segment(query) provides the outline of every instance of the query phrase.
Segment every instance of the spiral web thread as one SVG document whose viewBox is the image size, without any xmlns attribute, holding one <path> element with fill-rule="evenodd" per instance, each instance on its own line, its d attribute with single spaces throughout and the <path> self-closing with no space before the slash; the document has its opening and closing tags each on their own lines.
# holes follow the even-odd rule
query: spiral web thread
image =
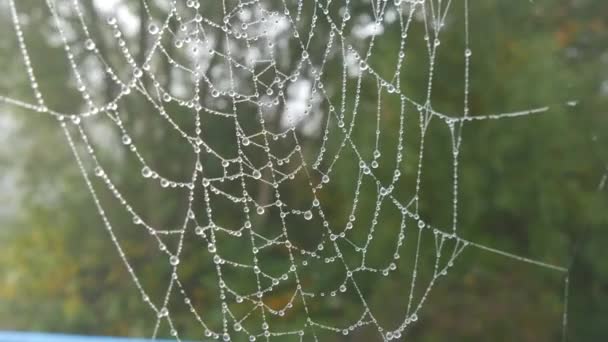
<svg viewBox="0 0 608 342">
<path fill-rule="evenodd" d="M 205 3 L 195 0 L 166 2 L 168 13 L 163 21 L 155 21 L 146 0 L 142 0 L 149 18 L 148 35 L 152 43 L 140 66 L 128 48 L 118 20 L 111 16 L 106 22 L 130 71 L 126 79 L 108 63 L 91 35 L 78 0 L 66 0 L 60 4 L 76 15 L 84 38 L 77 44 L 71 43 L 57 2 L 46 0 L 86 110 L 74 113 L 61 113 L 46 106 L 31 63 L 14 0 L 8 2 L 19 47 L 36 104 L 1 96 L 1 102 L 54 116 L 62 128 L 103 222 L 129 274 L 146 303 L 157 316 L 153 337 L 157 336 L 161 324 L 166 322 L 177 341 L 181 338 L 168 307 L 173 293 L 180 296 L 207 337 L 228 341 L 233 339 L 266 340 L 288 335 L 317 339 L 321 331 L 347 335 L 364 326 L 374 327 L 382 340 L 400 339 L 418 318 L 418 313 L 435 283 L 445 274 L 465 248 L 474 247 L 515 260 L 564 273 L 567 292 L 567 269 L 502 251 L 464 239 L 458 233 L 458 158 L 461 145 L 461 129 L 467 122 L 527 116 L 547 112 L 549 107 L 489 115 L 470 115 L 468 102 L 470 61 L 468 0 L 371 0 L 368 4 L 372 21 L 366 25 L 367 47 L 360 50 L 352 44 L 351 6 L 357 1 L 283 0 L 272 10 L 268 0 L 221 1 L 222 17 L 205 17 Z M 184 189 L 187 194 L 187 209 L 180 229 L 153 227 L 130 205 L 96 155 L 96 149 L 84 122 L 91 117 L 105 117 L 120 133 L 123 144 L 141 165 L 141 176 L 161 187 Z M 186 143 L 192 146 L 196 162 L 189 180 L 178 181 L 164 177 L 147 163 L 122 121 L 120 99 L 136 95 L 142 96 Z M 452 226 L 446 229 L 435 227 L 418 215 L 418 208 L 426 131 L 432 119 L 442 121 L 450 132 L 453 161 Z M 91 173 L 133 217 L 134 223 L 156 240 L 172 272 L 164 297 L 151 299 L 122 247 L 98 194 Z M 433 110 L 431 103 L 436 56 L 440 47 L 440 35 L 449 11 L 457 4 L 464 9 L 465 48 L 464 53 L 464 102 L 462 115 L 448 115 Z M 402 287 L 407 293 L 402 323 L 395 327 L 384 327 L 377 319 L 356 279 L 357 273 L 376 273 L 386 277 L 396 271 L 406 238 L 415 230 L 417 239 L 410 282 Z M 206 243 L 215 268 L 221 307 L 200 309 L 194 306 L 178 272 L 183 248 L 189 242 L 185 234 L 191 230 Z M 316 195 L 339 177 L 332 168 L 346 155 L 347 151 L 359 169 L 350 214 L 344 227 L 332 226 L 326 216 L 323 200 Z M 426 102 L 417 102 L 404 94 L 399 80 L 405 64 L 409 28 L 415 20 L 424 24 L 426 51 L 429 60 Z M 380 122 L 383 98 L 396 98 L 400 104 L 398 135 L 392 179 L 385 181 L 374 173 L 382 159 Z M 380 267 L 366 265 L 366 256 L 377 230 L 383 228 L 378 222 L 382 206 L 391 206 L 401 214 L 401 224 L 395 236 L 393 260 Z M 360 318 L 342 326 L 335 326 L 316 319 L 308 304 L 316 298 L 339 296 L 348 291 L 354 293 L 362 307 Z M 418 114 L 420 134 L 414 196 L 406 200 L 400 199 L 396 190 L 405 156 L 405 114 Z M 381 38 L 386 21 L 393 21 L 401 31 L 396 67 L 390 77 L 383 76 L 369 64 L 376 39 Z M 81 49 L 97 59 L 106 74 L 120 89 L 115 98 L 106 103 L 96 103 L 85 73 L 76 61 L 74 49 Z M 234 124 L 236 155 L 223 155 L 208 144 L 202 129 L 208 116 Z M 315 260 L 344 270 L 344 278 L 334 289 L 318 291 L 304 284 L 302 276 Z M 167 57 L 172 68 L 189 75 L 182 83 L 194 90 L 191 98 L 181 98 L 164 87 L 153 67 L 154 56 Z M 290 217 L 297 217 L 318 225 L 323 235 L 315 248 L 302 248 L 290 239 L 288 229 Z M 323 142 L 313 162 L 306 160 L 298 133 L 302 122 L 315 117 L 316 113 L 327 113 L 316 118 Z M 429 234 L 434 238 L 435 259 L 431 276 L 423 291 L 416 295 L 422 233 Z M 213 200 L 222 197 L 240 207 L 242 218 L 240 227 L 224 227 L 214 223 Z M 310 200 L 306 207 L 292 207 L 282 200 L 281 185 L 302 176 L 308 184 Z M 278 276 L 266 271 L 257 255 L 278 246 L 286 250 L 290 267 Z M 331 97 L 323 78 L 328 60 L 337 55 L 343 58 L 341 96 Z M 373 157 L 367 158 L 353 137 L 356 119 L 362 115 L 363 125 L 376 125 Z M 216 240 L 221 239 L 243 239 L 243 247 L 252 250 L 249 264 L 224 258 Z M 371 77 L 377 86 L 377 111 L 371 119 L 359 108 L 363 77 Z M 281 70 L 276 45 L 286 40 L 300 48 L 295 70 Z M 288 314 L 297 309 L 307 318 L 298 328 L 289 330 L 274 329 L 271 319 Z M 255 279 L 257 290 L 243 294 L 224 278 L 226 272 L 240 272 Z M 194 121 L 194 133 L 180 126 L 165 107 L 169 102 L 189 109 Z M 281 228 L 267 236 L 256 223 L 256 218 L 270 211 L 279 213 Z M 357 205 L 364 201 L 375 201 L 373 220 L 367 227 L 356 224 Z M 287 88 L 303 80 L 305 74 L 309 77 L 304 105 L 293 105 Z M 309 51 L 316 27 L 321 22 L 331 28 L 323 51 Z M 292 293 L 286 304 L 278 309 L 263 301 L 280 286 L 291 288 Z M 248 189 L 249 182 L 270 186 L 272 197 L 260 204 Z M 210 57 L 224 62 L 222 77 L 211 77 L 197 61 L 209 62 Z M 257 107 L 255 127 L 244 127 L 241 120 L 240 104 Z M 274 131 L 267 127 L 267 113 L 281 105 L 285 105 L 279 129 Z M 378 189 L 376 199 L 360 198 L 360 189 L 367 179 Z M 228 104 L 225 111 L 214 109 L 199 97 L 203 86 L 207 91 L 206 96 Z M 173 58 L 167 44 L 190 53 L 190 66 Z M 221 310 L 221 327 L 212 327 L 204 317 L 211 310 Z M 223 174 L 208 175 L 206 165 L 211 160 L 222 164 Z M 367 229 L 367 240 L 361 243 L 350 239 L 354 229 Z M 348 264 L 342 252 L 346 249 L 362 258 L 359 265 Z M 274 140 L 290 146 L 290 151 L 279 155 L 272 146 Z M 251 307 L 247 313 L 238 315 L 232 308 L 235 303 Z M 332 136 L 340 141 L 339 148 L 333 152 L 326 145 Z M 178 237 L 177 248 L 172 248 L 163 239 L 168 236 Z M 239 190 L 224 190 L 222 182 L 241 184 Z M 195 196 L 203 196 L 206 210 L 194 206 Z M 312 6 L 312 18 L 303 18 L 303 7 Z M 262 80 L 261 73 L 273 73 L 271 84 Z M 256 166 L 251 155 L 262 158 L 264 163 Z M 254 317 L 258 320 L 254 327 L 247 322 Z M 565 332 L 567 317 L 564 309 L 563 326 Z M 227 44 L 216 44 L 220 36 Z"/>
</svg>

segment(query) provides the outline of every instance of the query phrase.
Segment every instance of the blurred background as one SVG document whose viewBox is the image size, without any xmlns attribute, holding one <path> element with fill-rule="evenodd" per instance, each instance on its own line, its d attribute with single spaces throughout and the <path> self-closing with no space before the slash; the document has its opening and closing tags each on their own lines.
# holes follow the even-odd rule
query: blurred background
<svg viewBox="0 0 608 342">
<path fill-rule="evenodd" d="M 469 1 L 471 62 L 470 66 L 470 115 L 498 113 L 551 105 L 547 113 L 508 119 L 465 123 L 459 159 L 458 235 L 468 240 L 552 264 L 571 267 L 567 334 L 570 341 L 604 341 L 608 336 L 608 232 L 608 197 L 602 183 L 608 168 L 608 2 L 596 0 Z M 150 336 L 157 317 L 142 300 L 103 225 L 61 129 L 54 118 L 4 103 L 0 105 L 0 329 L 119 336 Z M 564 274 L 468 247 L 447 274 L 436 283 L 405 339 L 415 341 L 555 341 L 561 339 L 564 292 Z M 179 227 L 185 214 L 184 189 L 165 189 L 141 175 L 141 166 L 121 142 L 122 133 L 107 117 L 86 118 L 84 125 L 105 169 L 125 197 L 154 226 Z M 48 6 L 39 0 L 19 0 L 16 4 L 34 69 L 48 107 L 67 113 L 86 110 Z M 161 23 L 167 14 L 167 1 L 147 1 L 149 13 L 140 1 L 78 1 L 98 51 L 126 80 L 131 73 L 107 19 L 116 16 L 127 46 L 140 66 L 151 46 L 150 23 Z M 191 173 L 194 153 L 143 95 L 134 93 L 117 104 L 126 130 L 153 169 L 173 179 L 187 179 Z M 435 227 L 452 228 L 452 154 L 449 131 L 443 122 L 434 119 L 427 129 L 419 207 L 420 216 Z M 136 227 L 131 217 L 98 179 L 93 181 L 122 245 L 153 301 L 160 301 L 172 272 L 156 241 Z M 435 63 L 432 108 L 442 113 L 462 113 L 464 88 L 464 0 L 452 0 Z M 222 327 L 216 269 L 206 245 L 194 233 L 189 233 L 179 268 L 180 279 L 211 326 Z M 409 289 L 415 237 L 406 240 L 396 273 L 390 277 L 362 276 L 356 280 L 379 320 L 390 327 L 401 320 Z M 120 91 L 88 48 L 72 1 L 55 1 L 73 56 L 98 104 L 109 101 Z M 35 104 L 16 38 L 7 0 L 0 4 L 0 94 Z M 317 194 L 331 225 L 345 225 L 360 167 L 348 150 L 333 167 L 331 181 Z M 422 15 L 416 14 L 408 35 L 404 67 L 399 76 L 403 93 L 424 104 L 429 66 Z M 331 156 L 342 144 L 335 121 L 330 124 L 330 139 L 323 141 L 328 104 L 321 99 L 306 118 L 295 117 L 296 132 L 306 158 L 312 164 L 322 143 Z M 381 179 L 392 179 L 401 105 L 398 96 L 384 93 L 380 107 L 382 159 L 376 172 Z M 373 159 L 378 97 L 375 77 L 362 77 L 359 118 L 352 137 L 368 160 Z M 387 11 L 368 63 L 380 75 L 391 75 L 400 45 L 399 21 Z M 420 135 L 416 108 L 406 108 L 405 161 L 399 166 L 404 178 L 396 187 L 397 198 L 408 199 L 414 194 Z M 362 315 L 355 293 L 349 292 L 312 304 L 313 316 L 332 326 Z M 157 80 L 144 76 L 142 82 L 153 94 L 155 80 L 170 90 L 175 98 L 192 96 L 192 83 L 167 59 L 158 57 L 149 62 Z M 382 211 L 369 256 L 372 263 L 390 259 L 401 217 L 398 212 Z M 350 21 L 345 31 L 359 51 L 365 51 L 371 35 L 366 31 L 371 20 L 370 0 L 350 0 Z M 207 115 L 202 135 L 209 144 L 228 154 L 235 147 L 234 128 Z M 340 102 L 343 64 L 349 63 L 336 42 L 322 77 L 331 99 Z M 202 339 L 201 327 L 178 297 L 171 299 L 171 316 L 183 339 Z M 362 183 L 357 221 L 366 223 L 353 229 L 353 240 L 364 238 L 375 211 L 377 187 Z M 303 280 L 311 289 L 320 290 L 333 287 L 344 275 L 327 265 L 310 265 Z M 289 34 L 278 32 L 273 49 L 283 70 L 294 70 L 301 50 Z M 322 221 L 292 221 L 293 240 L 302 246 L 316 246 Z M 327 22 L 320 19 L 309 47 L 311 62 L 321 65 L 330 30 Z M 298 176 L 280 191 L 294 207 L 304 207 L 311 186 Z M 304 68 L 300 83 L 288 84 L 285 94 L 298 110 L 298 99 L 307 97 L 314 74 Z M 192 110 L 173 100 L 163 105 L 180 127 L 194 129 Z M 200 52 L 210 79 L 218 84 L 227 77 L 224 59 Z M 276 248 L 261 254 L 261 264 L 277 273 L 286 266 L 286 251 Z M 320 336 L 322 341 L 367 341 L 379 339 L 371 328 L 346 336 L 334 333 Z M 280 107 L 264 113 L 268 130 L 279 131 L 292 113 Z M 219 221 L 228 224 L 238 221 L 232 204 L 217 198 L 212 202 Z M 254 226 L 270 234 L 280 228 L 280 216 L 270 211 L 255 218 Z M 219 242 L 228 258 L 252 258 L 237 238 Z M 212 96 L 208 88 L 199 90 L 201 104 L 219 110 L 230 108 L 225 96 Z M 352 108 L 356 91 L 357 69 L 350 64 L 347 83 L 347 107 Z M 256 285 L 253 273 L 226 272 L 226 281 L 237 281 L 244 287 Z M 307 318 L 297 307 L 274 325 L 287 328 Z M 221 18 L 221 1 L 209 1 L 198 9 L 207 18 Z M 276 308 L 289 301 L 289 291 L 277 290 L 264 299 Z M 168 39 L 164 42 L 169 55 L 186 63 L 192 58 Z M 273 197 L 268 187 L 248 183 L 252 196 L 269 202 Z M 220 28 L 208 27 L 217 52 L 225 49 Z M 434 258 L 431 240 L 421 252 L 423 270 Z M 302 28 L 311 22 L 313 1 L 302 6 Z M 221 174 L 223 166 L 210 158 L 205 161 L 206 172 Z M 290 151 L 294 143 L 286 140 L 273 145 L 274 151 Z M 243 127 L 256 127 L 255 115 L 241 117 Z M 282 8 L 283 1 L 263 1 L 269 10 Z M 331 11 L 343 14 L 343 1 L 335 1 Z M 243 104 L 238 113 L 255 113 L 256 107 Z M 159 336 L 169 338 L 169 327 L 162 325 Z M 253 151 L 249 155 L 261 165 L 264 161 Z M 326 170 L 332 158 L 325 158 L 320 168 Z M 168 25 L 176 31 L 178 23 L 171 20 Z M 296 1 L 288 1 L 295 13 Z M 225 188 L 235 193 L 233 183 Z M 203 199 L 194 199 L 204 209 Z"/>
</svg>

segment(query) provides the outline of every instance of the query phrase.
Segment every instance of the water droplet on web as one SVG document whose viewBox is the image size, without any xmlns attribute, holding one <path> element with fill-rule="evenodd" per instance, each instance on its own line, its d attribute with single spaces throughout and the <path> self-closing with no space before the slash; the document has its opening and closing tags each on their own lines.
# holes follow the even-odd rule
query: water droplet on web
<svg viewBox="0 0 608 342">
<path fill-rule="evenodd" d="M 148 25 L 148 32 L 153 35 L 155 35 L 159 33 L 159 28 L 156 24 L 152 23 Z"/>
<path fill-rule="evenodd" d="M 261 177 L 262 176 L 260 171 L 258 170 L 254 170 L 252 175 L 254 179 L 260 179 Z"/>
<path fill-rule="evenodd" d="M 122 143 L 126 145 L 132 144 L 130 143 L 132 142 L 130 137 L 126 134 L 122 136 Z"/>
<path fill-rule="evenodd" d="M 87 39 L 85 42 L 85 48 L 90 51 L 95 49 L 95 44 L 91 39 Z"/>
<path fill-rule="evenodd" d="M 140 217 L 136 216 L 134 216 L 133 219 L 133 223 L 137 225 L 141 224 L 143 223 Z"/>
<path fill-rule="evenodd" d="M 171 256 L 169 260 L 171 265 L 173 266 L 177 266 L 178 265 L 180 261 L 178 257 L 176 256 Z"/>
<path fill-rule="evenodd" d="M 304 218 L 307 220 L 311 220 L 313 217 L 313 215 L 311 211 L 309 210 L 304 213 Z"/>
<path fill-rule="evenodd" d="M 152 176 L 152 171 L 149 167 L 145 166 L 146 167 L 142 168 L 142 176 L 146 178 L 148 178 Z"/>
</svg>

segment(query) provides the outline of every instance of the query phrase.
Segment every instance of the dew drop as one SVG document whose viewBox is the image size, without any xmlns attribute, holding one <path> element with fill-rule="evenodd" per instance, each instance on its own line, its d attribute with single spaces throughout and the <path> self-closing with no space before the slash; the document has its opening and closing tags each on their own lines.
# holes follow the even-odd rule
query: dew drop
<svg viewBox="0 0 608 342">
<path fill-rule="evenodd" d="M 99 177 L 103 176 L 104 174 L 104 172 L 102 168 L 100 167 L 96 167 L 94 171 L 95 175 Z"/>
<path fill-rule="evenodd" d="M 147 166 L 146 166 L 142 168 L 142 176 L 146 178 L 150 178 L 152 175 L 152 170 Z"/>
<path fill-rule="evenodd" d="M 153 35 L 155 35 L 159 33 L 159 28 L 156 24 L 152 23 L 148 26 L 148 32 Z"/>
<path fill-rule="evenodd" d="M 85 42 L 85 48 L 90 51 L 95 49 L 95 44 L 92 39 L 87 39 Z"/>
<path fill-rule="evenodd" d="M 133 223 L 137 225 L 141 224 L 143 223 L 140 217 L 136 216 L 134 216 L 133 219 Z"/>
</svg>

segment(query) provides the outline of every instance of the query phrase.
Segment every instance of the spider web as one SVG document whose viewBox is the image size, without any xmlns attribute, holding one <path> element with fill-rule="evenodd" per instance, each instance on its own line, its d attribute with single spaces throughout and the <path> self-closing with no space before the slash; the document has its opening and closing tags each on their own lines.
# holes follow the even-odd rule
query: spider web
<svg viewBox="0 0 608 342">
<path fill-rule="evenodd" d="M 400 339 L 414 323 L 435 284 L 445 276 L 465 248 L 473 247 L 566 274 L 568 269 L 488 247 L 463 238 L 458 232 L 458 163 L 464 125 L 470 121 L 510 118 L 548 112 L 549 107 L 487 115 L 472 115 L 469 111 L 469 73 L 472 55 L 469 43 L 469 0 L 319 1 L 225 1 L 214 7 L 195 0 L 166 2 L 167 16 L 157 19 L 145 0 L 149 42 L 144 61 L 138 61 L 128 48 L 124 22 L 110 16 L 102 29 L 110 30 L 129 73 L 114 68 L 95 42 L 78 0 L 61 1 L 61 5 L 76 15 L 82 38 L 75 42 L 57 3 L 46 0 L 86 109 L 69 114 L 47 108 L 31 63 L 14 0 L 9 0 L 11 17 L 36 104 L 0 96 L 3 102 L 54 116 L 62 128 L 110 238 L 145 303 L 157 316 L 153 338 L 165 322 L 178 341 L 181 334 L 172 317 L 171 303 L 180 297 L 207 337 L 228 341 L 245 338 L 251 341 L 291 335 L 318 339 L 322 332 L 349 335 L 365 325 L 374 328 L 382 340 Z M 86 122 L 94 118 L 110 123 L 119 133 L 124 150 L 140 164 L 141 176 L 162 191 L 183 190 L 186 207 L 180 228 L 156 227 L 128 201 L 98 154 L 99 149 Z M 126 98 L 141 97 L 162 121 L 193 152 L 190 179 L 174 180 L 149 163 L 125 121 L 127 109 Z M 133 223 L 157 242 L 172 275 L 161 298 L 152 298 L 130 262 L 98 193 L 103 186 L 133 219 Z M 440 122 L 450 134 L 452 225 L 442 229 L 419 215 L 426 137 L 431 122 Z M 461 114 L 447 114 L 434 110 L 431 103 L 441 34 L 449 14 L 457 5 L 464 13 L 464 101 Z M 202 245 L 216 275 L 218 297 L 216 307 L 202 309 L 193 304 L 192 291 L 182 283 L 180 273 L 186 251 Z M 381 323 L 362 286 L 370 286 L 358 275 L 369 274 L 387 277 L 405 273 L 402 317 L 392 327 Z M 425 54 L 429 61 L 425 100 L 419 102 L 408 96 L 400 82 L 409 54 Z M 105 75 L 120 89 L 111 101 L 99 103 L 84 68 L 77 63 L 74 50 L 82 48 L 103 67 Z M 371 61 L 375 44 L 388 28 L 399 30 L 399 48 L 389 71 Z M 318 315 L 319 309 L 342 297 L 354 298 L 359 308 L 358 316 L 341 322 Z M 353 197 L 339 196 L 348 208 L 346 218 L 334 218 L 326 206 L 337 197 L 328 193 L 334 181 L 352 184 Z M 424 26 L 425 51 L 408 51 L 409 30 L 416 23 Z M 167 71 L 156 68 L 162 58 L 168 60 L 172 74 L 177 74 L 181 88 L 163 86 Z M 390 248 L 375 241 L 378 229 L 393 232 Z M 171 105 L 191 112 L 190 125 L 172 115 Z M 369 21 L 365 22 L 351 15 L 354 6 L 368 6 Z M 388 133 L 383 111 L 392 104 L 397 117 Z M 214 131 L 230 138 L 231 146 L 218 146 L 211 136 Z M 321 274 L 331 274 L 335 281 L 329 288 L 314 281 Z M 267 300 L 278 292 L 289 295 L 278 307 Z M 404 182 L 404 163 L 412 159 L 411 183 Z M 285 268 L 271 270 L 267 263 L 281 255 Z M 352 175 L 337 175 L 338 165 L 351 165 Z M 398 227 L 386 227 L 383 223 L 386 217 L 399 217 Z M 321 144 L 314 149 L 303 141 L 317 134 Z M 232 212 L 217 211 L 216 202 L 230 203 Z M 389 257 L 378 262 L 375 249 L 387 249 Z M 368 129 L 372 139 L 359 141 L 357 131 Z M 329 84 L 327 74 L 338 73 L 341 84 Z M 367 208 L 371 212 L 372 222 L 357 220 Z M 423 254 L 429 252 L 434 262 L 423 266 Z M 210 321 L 211 312 L 220 312 L 219 325 Z M 407 155 L 407 144 L 417 145 L 417 154 Z M 328 69 L 333 60 L 340 60 L 341 70 Z M 306 317 L 303 321 L 284 323 L 297 314 Z M 242 252 L 240 256 L 227 256 L 234 245 Z M 373 190 L 374 198 L 363 198 L 364 188 Z M 414 118 L 419 127 L 407 127 L 408 118 Z M 317 27 L 327 28 L 328 34 L 319 37 Z M 308 232 L 293 231 L 293 226 L 308 228 Z M 374 107 L 364 107 L 371 97 Z M 568 320 L 564 309 L 563 331 Z M 288 45 L 292 56 L 283 55 Z"/>
</svg>

